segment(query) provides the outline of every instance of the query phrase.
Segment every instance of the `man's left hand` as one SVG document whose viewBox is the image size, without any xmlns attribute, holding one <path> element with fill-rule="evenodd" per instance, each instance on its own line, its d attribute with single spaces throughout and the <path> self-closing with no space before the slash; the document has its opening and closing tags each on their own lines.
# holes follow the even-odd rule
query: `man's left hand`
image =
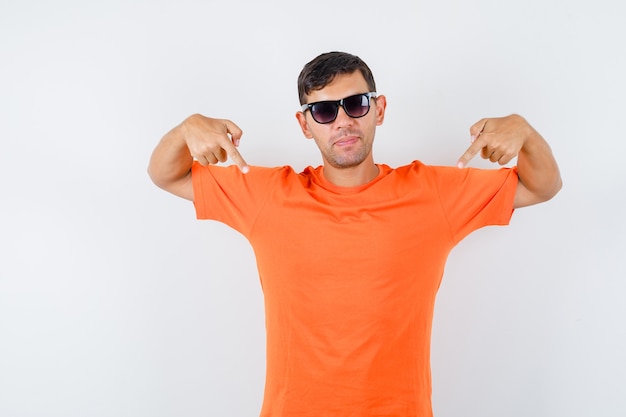
<svg viewBox="0 0 626 417">
<path fill-rule="evenodd" d="M 481 157 L 490 161 L 501 165 L 505 165 L 518 155 L 527 138 L 534 133 L 534 129 L 530 125 L 524 118 L 518 115 L 511 115 L 506 117 L 494 118 L 485 118 L 474 124 L 470 129 L 472 143 L 458 161 L 457 166 L 461 168 L 465 167 L 474 156 L 480 151 Z"/>
</svg>

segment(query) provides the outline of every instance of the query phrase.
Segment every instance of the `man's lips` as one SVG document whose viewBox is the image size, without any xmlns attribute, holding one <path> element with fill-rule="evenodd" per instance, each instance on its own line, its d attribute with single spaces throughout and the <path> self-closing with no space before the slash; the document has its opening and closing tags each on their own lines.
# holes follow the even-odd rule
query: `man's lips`
<svg viewBox="0 0 626 417">
<path fill-rule="evenodd" d="M 333 145 L 340 146 L 347 146 L 352 145 L 358 142 L 360 137 L 356 136 L 347 136 L 339 139 L 334 142 Z"/>
</svg>

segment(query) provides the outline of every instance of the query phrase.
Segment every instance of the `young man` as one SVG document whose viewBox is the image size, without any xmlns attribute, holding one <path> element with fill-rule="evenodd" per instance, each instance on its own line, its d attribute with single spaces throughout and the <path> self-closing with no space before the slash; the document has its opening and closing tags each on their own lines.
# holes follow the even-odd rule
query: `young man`
<svg viewBox="0 0 626 417">
<path fill-rule="evenodd" d="M 473 141 L 455 167 L 431 167 L 418 161 L 396 169 L 374 162 L 372 148 L 376 127 L 383 123 L 387 98 L 377 94 L 372 72 L 360 58 L 346 53 L 334 52 L 320 55 L 305 66 L 297 82 L 302 108 L 295 116 L 305 136 L 315 141 L 322 155 L 324 165 L 297 173 L 290 167 L 249 167 L 237 149 L 242 132 L 233 122 L 193 115 L 167 134 L 156 147 L 149 165 L 150 176 L 159 187 L 194 202 L 198 218 L 222 221 L 245 235 L 254 248 L 265 299 L 267 339 L 267 372 L 262 417 L 318 417 L 375 416 L 422 417 L 431 415 L 430 341 L 434 302 L 449 251 L 465 236 L 484 225 L 507 225 L 514 209 L 551 199 L 562 186 L 559 171 L 548 144 L 520 115 L 478 121 L 470 130 Z M 517 156 L 517 167 L 486 170 L 463 168 L 479 152 L 491 161 L 505 164 Z M 214 166 L 230 158 L 236 164 L 230 167 Z"/>
</svg>

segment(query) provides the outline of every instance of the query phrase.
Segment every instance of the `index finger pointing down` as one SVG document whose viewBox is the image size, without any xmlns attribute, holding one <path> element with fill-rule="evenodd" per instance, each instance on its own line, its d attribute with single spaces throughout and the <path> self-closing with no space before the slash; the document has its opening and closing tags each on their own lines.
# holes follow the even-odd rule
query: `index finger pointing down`
<svg viewBox="0 0 626 417">
<path fill-rule="evenodd" d="M 226 149 L 227 153 L 232 161 L 238 166 L 241 172 L 245 174 L 249 172 L 249 167 L 248 165 L 234 144 L 230 143 L 232 144 Z"/>
<path fill-rule="evenodd" d="M 459 159 L 457 163 L 457 168 L 464 168 L 469 162 L 483 147 L 482 142 L 478 137 L 467 149 L 464 153 Z"/>
</svg>

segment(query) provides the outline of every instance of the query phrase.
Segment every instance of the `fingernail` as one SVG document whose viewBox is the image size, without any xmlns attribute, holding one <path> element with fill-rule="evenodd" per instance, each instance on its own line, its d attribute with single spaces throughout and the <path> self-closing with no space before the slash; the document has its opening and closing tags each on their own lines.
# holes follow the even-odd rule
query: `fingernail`
<svg viewBox="0 0 626 417">
<path fill-rule="evenodd" d="M 241 168 L 241 170 L 243 174 L 247 174 L 249 171 L 249 167 L 247 166 L 245 166 Z"/>
<path fill-rule="evenodd" d="M 471 143 L 472 143 L 476 140 L 476 136 L 475 135 L 471 135 Z"/>
<path fill-rule="evenodd" d="M 464 168 L 464 166 L 463 162 L 459 161 L 457 164 L 457 167 L 460 169 Z"/>
</svg>

